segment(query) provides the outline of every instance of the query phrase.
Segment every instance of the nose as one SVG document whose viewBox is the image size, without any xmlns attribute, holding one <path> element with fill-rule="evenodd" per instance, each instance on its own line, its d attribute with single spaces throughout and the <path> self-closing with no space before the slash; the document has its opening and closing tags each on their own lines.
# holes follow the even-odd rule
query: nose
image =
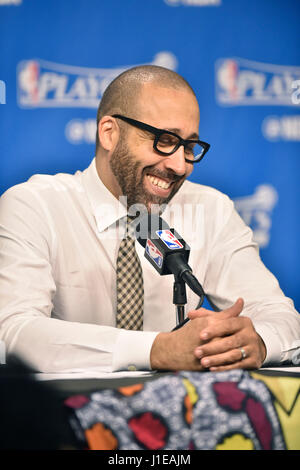
<svg viewBox="0 0 300 470">
<path fill-rule="evenodd" d="M 171 170 L 176 174 L 176 175 L 181 176 L 185 175 L 186 171 L 186 165 L 184 148 L 183 144 L 176 150 L 177 151 L 168 157 L 164 157 L 164 165 L 166 169 Z"/>
</svg>

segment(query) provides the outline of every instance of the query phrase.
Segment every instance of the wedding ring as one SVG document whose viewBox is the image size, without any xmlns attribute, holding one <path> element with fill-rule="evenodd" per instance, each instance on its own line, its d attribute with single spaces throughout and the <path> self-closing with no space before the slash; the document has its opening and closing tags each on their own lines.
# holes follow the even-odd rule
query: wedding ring
<svg viewBox="0 0 300 470">
<path fill-rule="evenodd" d="M 239 348 L 242 355 L 241 360 L 244 360 L 247 356 L 245 350 L 243 348 Z"/>
</svg>

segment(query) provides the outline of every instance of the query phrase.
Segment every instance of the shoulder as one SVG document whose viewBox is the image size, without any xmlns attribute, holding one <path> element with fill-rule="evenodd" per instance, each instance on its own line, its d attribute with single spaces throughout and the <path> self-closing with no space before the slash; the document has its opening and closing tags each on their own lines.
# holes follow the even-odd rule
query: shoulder
<svg viewBox="0 0 300 470">
<path fill-rule="evenodd" d="M 37 175 L 33 176 L 26 182 L 14 186 L 7 190 L 0 198 L 0 223 L 17 231 L 25 230 L 26 226 L 30 226 L 37 231 L 48 231 L 48 227 L 52 226 L 54 220 L 61 221 L 69 214 L 71 209 L 74 205 L 74 200 L 76 206 L 80 203 L 82 187 L 80 175 L 63 174 L 51 175 Z"/>
<path fill-rule="evenodd" d="M 81 172 L 77 172 L 74 174 L 59 173 L 54 175 L 38 174 L 31 176 L 26 182 L 15 185 L 8 189 L 1 197 L 1 202 L 16 200 L 20 199 L 25 200 L 42 199 L 46 200 L 49 199 L 50 201 L 57 196 L 61 197 L 62 193 L 76 191 L 80 192 L 83 191 L 81 181 Z"/>
<path fill-rule="evenodd" d="M 205 209 L 209 210 L 213 208 L 215 210 L 219 208 L 223 209 L 227 207 L 231 211 L 233 207 L 233 202 L 227 195 L 216 189 L 212 187 L 196 183 L 186 180 L 179 191 L 173 199 L 174 203 L 185 204 L 199 204 L 203 205 Z"/>
<path fill-rule="evenodd" d="M 191 182 L 187 179 L 169 204 L 166 210 L 166 216 L 170 224 L 178 228 L 178 231 L 183 234 L 190 242 L 191 246 L 200 246 L 199 238 L 211 241 L 215 239 L 217 235 L 229 221 L 234 213 L 234 204 L 228 196 L 215 188 Z"/>
</svg>

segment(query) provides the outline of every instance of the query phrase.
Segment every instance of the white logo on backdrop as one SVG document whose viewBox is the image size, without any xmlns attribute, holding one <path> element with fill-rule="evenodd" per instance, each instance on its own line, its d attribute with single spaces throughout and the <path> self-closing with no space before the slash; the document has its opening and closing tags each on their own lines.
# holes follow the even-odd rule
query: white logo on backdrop
<svg viewBox="0 0 300 470">
<path fill-rule="evenodd" d="M 293 141 L 300 142 L 300 115 L 285 115 L 283 116 L 268 116 L 263 120 L 262 127 L 262 131 L 263 135 L 267 140 L 272 141 L 281 141 L 279 140 L 288 141 Z"/>
<path fill-rule="evenodd" d="M 96 118 L 94 119 L 73 119 L 67 123 L 65 130 L 65 134 L 68 141 L 72 144 L 95 144 L 96 138 L 96 131 L 97 129 Z"/>
<path fill-rule="evenodd" d="M 283 105 L 296 106 L 300 104 L 300 100 L 295 99 L 297 92 L 295 89 L 295 83 L 300 79 L 300 67 L 276 65 L 256 62 L 240 58 L 224 58 L 217 60 L 215 67 L 216 91 L 216 98 L 219 103 L 223 105 Z"/>
<path fill-rule="evenodd" d="M 114 68 L 95 68 L 78 67 L 50 62 L 38 59 L 33 59 L 20 62 L 17 69 L 17 96 L 19 106 L 24 108 L 47 107 L 76 107 L 97 108 L 103 93 L 111 81 L 122 72 L 136 65 L 123 66 Z M 150 64 L 163 66 L 172 70 L 177 69 L 177 58 L 170 52 L 160 52 L 155 55 L 153 60 Z"/>
<path fill-rule="evenodd" d="M 272 219 L 271 220 L 272 211 L 278 200 L 278 194 L 275 188 L 272 185 L 264 184 L 257 187 L 253 195 L 234 199 L 235 207 L 246 224 L 252 228 L 254 236 L 254 239 L 260 247 L 264 248 L 269 244 Z"/>
<path fill-rule="evenodd" d="M 178 6 L 182 5 L 187 6 L 201 6 L 199 7 L 206 6 L 217 6 L 221 5 L 221 0 L 164 0 L 168 5 L 173 6 Z"/>
<path fill-rule="evenodd" d="M 5 6 L 10 5 L 17 6 L 21 5 L 22 1 L 23 0 L 0 0 L 0 6 L 4 5 Z"/>
<path fill-rule="evenodd" d="M 5 104 L 6 102 L 6 85 L 4 81 L 0 80 L 0 104 Z"/>
<path fill-rule="evenodd" d="M 293 91 L 292 96 L 292 100 L 293 104 L 300 104 L 300 80 L 295 80 L 292 84 Z"/>
</svg>

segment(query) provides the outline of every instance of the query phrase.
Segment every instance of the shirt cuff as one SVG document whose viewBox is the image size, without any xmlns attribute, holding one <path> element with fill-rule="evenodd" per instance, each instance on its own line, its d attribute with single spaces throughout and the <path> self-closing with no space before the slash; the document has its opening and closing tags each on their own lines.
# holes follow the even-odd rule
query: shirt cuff
<svg viewBox="0 0 300 470">
<path fill-rule="evenodd" d="M 282 352 L 281 348 L 280 341 L 277 334 L 271 329 L 270 325 L 263 324 L 259 324 L 252 322 L 254 323 L 254 327 L 258 335 L 261 337 L 265 344 L 266 350 L 266 356 L 263 365 L 272 364 L 276 363 L 277 364 L 281 362 L 282 358 Z"/>
<path fill-rule="evenodd" d="M 112 369 L 113 371 L 126 370 L 130 371 L 143 370 L 151 370 L 150 358 L 150 354 L 153 342 L 158 333 L 159 332 L 150 332 L 121 329 L 116 341 L 113 356 Z"/>
</svg>

